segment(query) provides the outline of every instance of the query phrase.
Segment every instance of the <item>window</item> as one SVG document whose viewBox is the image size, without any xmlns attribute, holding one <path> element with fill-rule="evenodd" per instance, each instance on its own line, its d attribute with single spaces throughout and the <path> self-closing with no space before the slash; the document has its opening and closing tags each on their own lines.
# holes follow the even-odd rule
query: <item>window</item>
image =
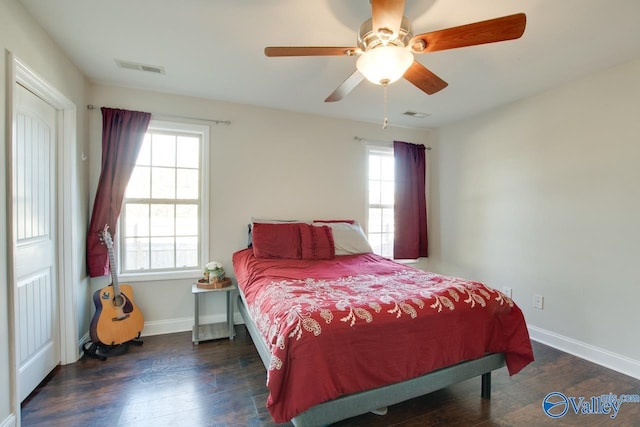
<svg viewBox="0 0 640 427">
<path fill-rule="evenodd" d="M 208 127 L 152 120 L 148 129 L 125 193 L 119 227 L 119 264 L 121 273 L 136 275 L 154 273 L 163 273 L 163 277 L 191 277 L 196 270 L 200 274 L 201 266 L 206 262 L 207 234 L 207 222 L 208 218 L 206 198 L 208 176 L 202 162 L 208 158 Z"/>
<path fill-rule="evenodd" d="M 389 258 L 393 258 L 394 226 L 394 160 L 392 148 L 370 148 L 368 154 L 369 165 L 368 172 L 368 186 L 369 190 L 368 211 L 368 239 L 375 253 Z"/>
</svg>

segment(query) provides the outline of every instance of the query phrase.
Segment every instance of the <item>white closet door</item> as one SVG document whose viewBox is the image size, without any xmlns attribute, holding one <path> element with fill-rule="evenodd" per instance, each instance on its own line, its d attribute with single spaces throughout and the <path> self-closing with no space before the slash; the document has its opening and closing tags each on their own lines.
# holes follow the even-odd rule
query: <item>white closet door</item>
<svg viewBox="0 0 640 427">
<path fill-rule="evenodd" d="M 56 277 L 55 193 L 56 183 L 56 109 L 17 83 L 15 92 L 16 100 L 14 120 L 13 160 L 13 204 L 14 283 L 15 287 L 19 375 L 19 399 L 23 401 L 60 361 L 59 315 L 58 292 Z"/>
</svg>

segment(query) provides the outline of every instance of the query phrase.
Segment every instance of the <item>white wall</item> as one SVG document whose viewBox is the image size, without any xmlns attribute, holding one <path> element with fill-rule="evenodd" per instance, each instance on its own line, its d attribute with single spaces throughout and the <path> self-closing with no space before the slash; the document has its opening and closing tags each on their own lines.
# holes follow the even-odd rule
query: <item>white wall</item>
<svg viewBox="0 0 640 427">
<path fill-rule="evenodd" d="M 85 104 L 86 81 L 79 71 L 28 14 L 17 0 L 0 0 L 0 47 L 2 54 L 0 69 L 0 133 L 3 139 L 11 122 L 7 120 L 6 111 L 7 51 L 11 52 L 31 69 L 77 105 L 81 106 Z M 15 422 L 18 415 L 11 405 L 10 388 L 10 374 L 8 324 L 9 309 L 8 305 L 7 240 L 5 229 L 1 229 L 0 238 L 0 424 Z M 70 212 L 77 227 L 75 233 L 77 240 L 74 244 L 83 245 L 84 235 L 86 227 L 86 211 L 88 187 L 86 177 L 88 170 L 78 159 L 77 170 L 78 181 L 73 191 L 74 205 L 78 207 L 78 212 Z M 79 267 L 73 284 L 76 288 L 80 307 L 88 305 L 88 282 L 84 277 L 84 260 L 82 252 L 75 262 Z M 71 149 L 83 151 L 83 142 L 87 141 L 86 114 L 84 110 L 79 110 L 77 132 L 78 146 Z M 0 152 L 0 162 L 3 171 L 0 175 L 0 197 L 6 201 L 6 179 L 7 161 L 4 147 Z M 6 224 L 6 215 L 10 205 L 5 202 L 5 209 L 0 210 L 0 224 Z M 80 330 L 75 338 L 79 340 Z"/>
<path fill-rule="evenodd" d="M 211 124 L 210 195 L 210 259 L 222 262 L 229 275 L 233 276 L 231 257 L 234 252 L 245 247 L 247 240 L 246 227 L 252 217 L 287 218 L 354 218 L 364 224 L 366 220 L 367 187 L 366 176 L 367 160 L 365 143 L 354 141 L 355 136 L 391 141 L 397 139 L 418 143 L 429 144 L 430 134 L 426 131 L 392 128 L 383 131 L 380 125 L 363 123 L 229 103 L 107 86 L 94 85 L 91 90 L 90 102 L 97 107 L 103 106 L 152 112 L 155 117 L 162 117 L 159 113 L 232 121 L 230 125 Z M 144 315 L 146 323 L 144 335 L 192 328 L 193 297 L 190 291 L 192 280 L 133 283 L 135 301 Z M 101 154 L 101 113 L 97 109 L 90 113 L 91 173 L 91 204 L 99 178 Z M 202 316 L 224 316 L 223 295 L 208 295 L 209 303 L 201 309 Z M 107 283 L 104 277 L 91 280 L 94 291 Z"/>
<path fill-rule="evenodd" d="M 78 182 L 74 192 L 77 245 L 84 247 L 84 236 L 100 170 L 100 111 L 86 112 L 85 103 L 160 113 L 231 120 L 231 125 L 212 125 L 210 221 L 212 259 L 220 260 L 231 271 L 231 254 L 246 244 L 246 224 L 251 216 L 312 218 L 334 217 L 366 219 L 365 148 L 353 136 L 387 140 L 397 139 L 431 145 L 430 250 L 429 267 L 435 271 L 486 281 L 495 287 L 510 286 L 529 323 L 538 329 L 579 343 L 628 361 L 632 368 L 640 365 L 640 349 L 634 312 L 640 293 L 640 283 L 633 268 L 640 249 L 640 229 L 635 212 L 640 209 L 639 143 L 640 64 L 639 60 L 439 130 L 436 137 L 428 132 L 404 129 L 381 130 L 379 125 L 332 119 L 214 101 L 98 85 L 88 88 L 85 78 L 15 0 L 0 0 L 0 45 L 13 53 L 78 105 L 77 154 L 89 153 L 89 162 L 78 163 Z M 190 328 L 193 311 L 190 281 L 167 281 L 155 283 L 134 283 L 135 299 L 145 314 L 148 334 Z M 0 425 L 11 418 L 9 375 L 6 233 L 0 233 L 0 368 Z M 83 259 L 78 260 L 82 270 L 77 272 L 78 338 L 87 332 L 92 311 L 90 294 L 105 283 L 105 279 L 86 280 Z M 6 133 L 5 101 L 6 58 L 0 68 L 0 134 Z M 204 315 L 222 312 L 222 299 L 209 302 L 203 310 Z M 530 307 L 534 292 L 545 296 L 545 308 L 541 312 Z M 0 190 L 6 200 L 6 176 L 0 173 Z M 0 150 L 0 163 L 6 166 L 5 150 Z M 0 211 L 0 222 L 6 223 L 6 209 Z"/>
<path fill-rule="evenodd" d="M 513 104 L 443 128 L 437 132 L 432 186 L 431 267 L 437 271 L 485 281 L 499 289 L 508 285 L 536 335 L 599 361 L 614 364 L 623 371 L 640 379 L 640 344 L 637 315 L 640 298 L 640 277 L 637 268 L 640 251 L 640 119 L 640 60 L 636 60 Z M 534 294 L 544 295 L 543 311 L 531 308 Z"/>
</svg>

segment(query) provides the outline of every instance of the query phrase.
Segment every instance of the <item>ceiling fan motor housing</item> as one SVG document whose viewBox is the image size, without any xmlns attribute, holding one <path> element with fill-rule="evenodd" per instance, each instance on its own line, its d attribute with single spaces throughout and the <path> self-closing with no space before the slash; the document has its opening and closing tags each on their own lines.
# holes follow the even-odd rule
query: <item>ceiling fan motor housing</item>
<svg viewBox="0 0 640 427">
<path fill-rule="evenodd" d="M 372 19 L 366 20 L 360 27 L 358 33 L 358 47 L 364 52 L 374 49 L 380 46 L 391 46 L 406 47 L 409 43 L 413 36 L 411 24 L 407 18 L 403 16 L 398 34 L 391 33 L 372 28 Z"/>
</svg>

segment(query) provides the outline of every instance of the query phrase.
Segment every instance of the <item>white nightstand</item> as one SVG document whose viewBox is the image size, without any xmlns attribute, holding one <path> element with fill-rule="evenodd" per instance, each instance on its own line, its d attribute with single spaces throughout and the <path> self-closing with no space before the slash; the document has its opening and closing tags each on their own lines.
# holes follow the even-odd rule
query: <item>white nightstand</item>
<svg viewBox="0 0 640 427">
<path fill-rule="evenodd" d="M 217 289 L 208 289 L 198 288 L 196 284 L 192 284 L 192 292 L 194 296 L 195 303 L 194 310 L 194 324 L 192 336 L 192 341 L 194 345 L 198 345 L 200 341 L 203 341 L 228 337 L 229 339 L 234 340 L 235 332 L 233 320 L 234 316 L 233 301 L 237 288 L 235 284 L 225 287 Z M 227 322 L 199 325 L 199 295 L 207 293 L 222 293 L 226 293 L 226 308 Z"/>
</svg>

